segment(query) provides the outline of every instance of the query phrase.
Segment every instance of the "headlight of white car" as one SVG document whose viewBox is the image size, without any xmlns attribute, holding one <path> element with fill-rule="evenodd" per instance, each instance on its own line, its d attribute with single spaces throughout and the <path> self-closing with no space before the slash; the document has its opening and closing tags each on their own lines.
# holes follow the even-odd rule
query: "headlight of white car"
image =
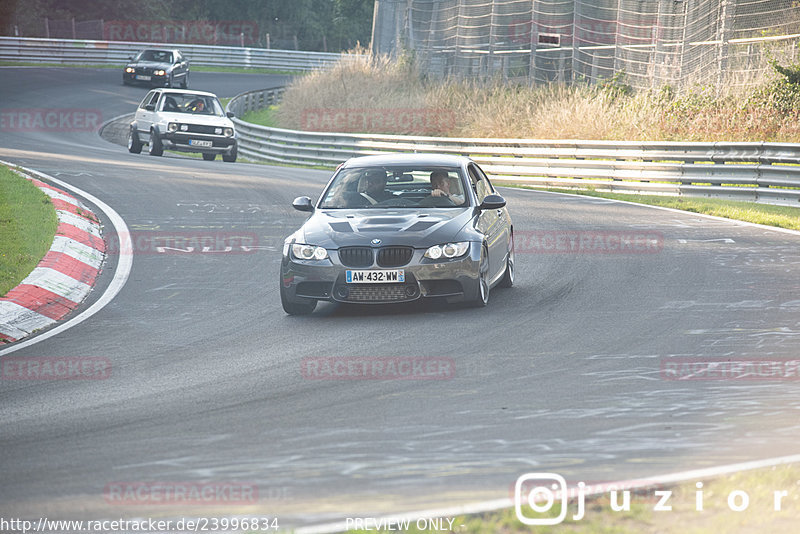
<svg viewBox="0 0 800 534">
<path fill-rule="evenodd" d="M 448 243 L 440 245 L 435 245 L 427 249 L 424 255 L 424 257 L 435 260 L 443 258 L 449 259 L 461 257 L 466 254 L 469 249 L 470 242 L 457 242 L 453 243 Z"/>
<path fill-rule="evenodd" d="M 224 135 L 228 137 L 232 137 L 234 133 L 234 132 L 233 128 L 224 128 Z"/>
<path fill-rule="evenodd" d="M 177 131 L 178 127 L 178 123 L 170 122 L 168 125 L 168 130 L 169 132 L 173 132 Z"/>
<path fill-rule="evenodd" d="M 295 243 L 291 245 L 292 254 L 295 258 L 303 260 L 324 260 L 329 257 L 326 249 L 322 247 L 312 245 Z"/>
</svg>

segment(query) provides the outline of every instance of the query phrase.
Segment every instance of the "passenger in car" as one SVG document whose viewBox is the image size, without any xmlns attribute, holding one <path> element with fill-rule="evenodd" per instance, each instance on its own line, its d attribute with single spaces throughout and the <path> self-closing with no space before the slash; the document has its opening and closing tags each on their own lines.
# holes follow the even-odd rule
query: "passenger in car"
<svg viewBox="0 0 800 534">
<path fill-rule="evenodd" d="M 456 191 L 451 191 L 451 179 L 447 171 L 437 170 L 430 173 L 431 193 L 431 197 L 443 197 L 448 198 L 456 205 L 464 204 L 465 196 Z"/>
</svg>

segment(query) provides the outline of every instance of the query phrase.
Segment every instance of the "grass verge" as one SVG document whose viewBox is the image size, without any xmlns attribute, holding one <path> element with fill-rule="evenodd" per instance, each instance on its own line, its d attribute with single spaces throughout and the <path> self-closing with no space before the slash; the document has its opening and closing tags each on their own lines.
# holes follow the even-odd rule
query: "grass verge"
<svg viewBox="0 0 800 534">
<path fill-rule="evenodd" d="M 635 194 L 613 193 L 565 189 L 546 189 L 506 183 L 497 183 L 503 186 L 597 197 L 613 199 L 643 204 L 672 208 L 690 212 L 710 215 L 759 224 L 795 230 L 800 230 L 800 208 L 707 198 L 655 196 Z"/>
<path fill-rule="evenodd" d="M 691 534 L 723 532 L 727 534 L 749 534 L 755 532 L 794 532 L 800 523 L 800 465 L 792 464 L 743 472 L 703 481 L 696 480 L 672 487 L 629 490 L 629 510 L 612 511 L 610 493 L 585 498 L 585 517 L 577 521 L 571 520 L 578 510 L 575 500 L 570 500 L 565 521 L 558 526 L 526 526 L 519 521 L 513 508 L 472 516 L 455 517 L 451 532 L 470 534 L 498 533 L 503 534 L 540 534 L 544 533 L 573 534 L 635 534 L 657 532 L 661 534 Z M 672 508 L 668 511 L 654 510 L 661 497 L 655 494 L 655 490 L 672 492 L 665 505 Z M 788 492 L 781 500 L 781 510 L 775 510 L 775 492 Z M 418 529 L 412 520 L 408 533 L 437 532 L 432 529 Z M 733 511 L 743 503 L 742 493 L 747 494 L 748 506 L 742 511 Z M 550 517 L 555 517 L 561 509 L 556 504 L 550 512 Z M 624 492 L 619 491 L 617 504 L 625 504 Z M 349 530 L 350 533 L 376 532 L 364 530 Z M 698 495 L 702 504 L 698 511 Z M 697 483 L 703 483 L 699 489 Z M 527 517 L 538 517 L 532 514 Z"/>
<path fill-rule="evenodd" d="M 4 166 L 0 166 L 0 296 L 4 295 L 30 274 L 51 246 L 57 227 L 57 217 L 50 198 L 28 181 Z"/>
<path fill-rule="evenodd" d="M 278 121 L 276 116 L 276 112 L 279 106 L 273 105 L 257 111 L 252 111 L 245 114 L 242 118 L 244 121 L 268 127 L 279 127 Z"/>
</svg>

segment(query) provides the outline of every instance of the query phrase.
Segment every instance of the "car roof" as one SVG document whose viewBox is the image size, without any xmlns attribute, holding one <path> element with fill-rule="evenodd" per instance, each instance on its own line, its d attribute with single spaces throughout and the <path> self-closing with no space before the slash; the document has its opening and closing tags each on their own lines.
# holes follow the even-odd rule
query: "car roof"
<svg viewBox="0 0 800 534">
<path fill-rule="evenodd" d="M 445 154 L 400 153 L 355 157 L 348 160 L 341 166 L 344 168 L 353 168 L 379 166 L 410 165 L 461 167 L 471 162 L 470 158 L 464 156 Z"/>
<path fill-rule="evenodd" d="M 185 89 L 169 88 L 161 88 L 155 90 L 160 91 L 166 94 L 188 94 L 200 96 L 210 96 L 216 98 L 218 97 L 213 93 L 202 91 Z"/>
<path fill-rule="evenodd" d="M 163 52 L 179 52 L 179 50 L 177 49 L 161 48 L 146 48 L 141 50 L 140 50 L 139 54 L 140 53 L 148 51 Z"/>
</svg>

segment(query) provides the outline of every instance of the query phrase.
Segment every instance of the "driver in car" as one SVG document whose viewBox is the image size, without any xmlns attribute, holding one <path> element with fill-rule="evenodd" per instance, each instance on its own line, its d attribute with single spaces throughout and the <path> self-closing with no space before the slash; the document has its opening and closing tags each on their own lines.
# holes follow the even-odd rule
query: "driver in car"
<svg viewBox="0 0 800 534">
<path fill-rule="evenodd" d="M 359 194 L 366 199 L 372 205 L 376 204 L 380 202 L 394 198 L 392 194 L 386 190 L 387 175 L 385 171 L 381 170 L 368 170 L 364 177 L 365 190 Z"/>
<path fill-rule="evenodd" d="M 447 171 L 437 170 L 430 173 L 431 193 L 431 197 L 444 197 L 450 199 L 455 205 L 459 205 L 463 204 L 465 197 L 454 192 L 451 193 L 451 180 Z"/>
<path fill-rule="evenodd" d="M 197 113 L 202 113 L 205 109 L 205 105 L 203 99 L 197 98 L 191 102 L 187 107 L 189 111 Z"/>
</svg>

